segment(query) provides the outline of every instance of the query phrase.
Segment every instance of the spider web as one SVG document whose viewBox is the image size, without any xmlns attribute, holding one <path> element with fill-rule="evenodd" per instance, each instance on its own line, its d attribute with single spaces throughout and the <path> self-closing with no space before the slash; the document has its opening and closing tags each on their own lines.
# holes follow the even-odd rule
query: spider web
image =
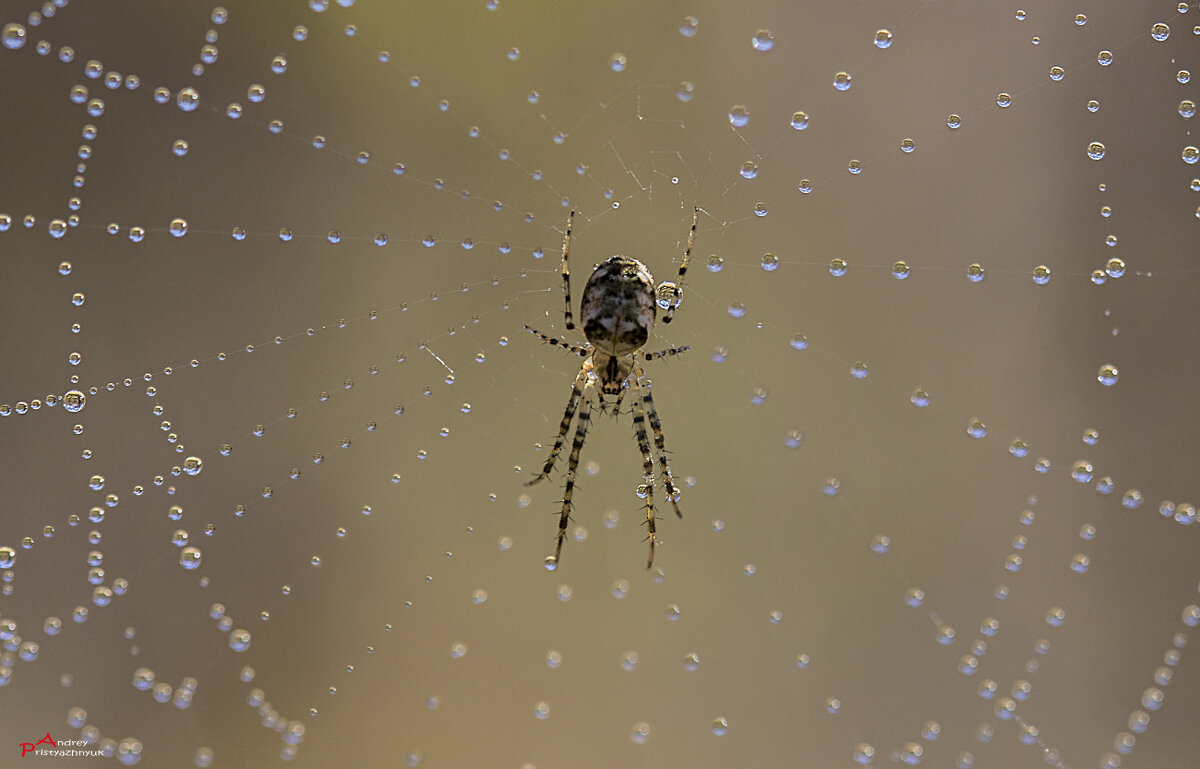
<svg viewBox="0 0 1200 769">
<path fill-rule="evenodd" d="M 1190 719 L 1200 700 L 1187 645 L 1200 618 L 1195 561 L 1195 323 L 1197 191 L 1193 134 L 1196 6 L 1105 2 L 972 7 L 935 0 L 823 4 L 526 6 L 510 2 L 387 4 L 305 2 L 48 5 L 4 8 L 0 131 L 0 304 L 5 318 L 0 376 L 0 546 L 0 677 L 5 751 L 53 735 L 134 765 L 662 766 L 930 764 L 940 766 L 1189 766 L 1198 745 Z M 579 362 L 522 331 L 563 332 L 558 256 L 567 211 L 577 208 L 572 253 L 576 303 L 591 264 L 624 252 L 672 280 L 696 204 L 702 212 L 682 306 L 647 348 L 692 346 L 688 354 L 648 363 L 685 518 L 663 517 L 654 572 L 643 570 L 641 470 L 628 415 L 592 419 L 561 568 L 548 572 L 559 499 L 551 484 L 520 486 L 545 460 Z"/>
</svg>

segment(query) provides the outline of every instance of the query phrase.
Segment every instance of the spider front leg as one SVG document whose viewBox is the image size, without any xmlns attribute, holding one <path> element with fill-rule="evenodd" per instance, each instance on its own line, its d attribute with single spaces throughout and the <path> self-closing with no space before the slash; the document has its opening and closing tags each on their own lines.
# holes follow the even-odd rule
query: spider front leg
<svg viewBox="0 0 1200 769">
<path fill-rule="evenodd" d="M 525 482 L 526 486 L 534 485 L 548 476 L 564 445 L 566 436 L 575 413 L 586 382 L 591 370 L 589 363 L 585 361 L 573 384 L 571 392 L 554 446 L 540 474 L 532 480 Z"/>
<path fill-rule="evenodd" d="M 570 290 L 568 259 L 569 247 L 575 213 L 573 209 L 568 218 L 563 243 L 561 269 L 563 279 L 565 299 L 565 327 L 568 331 L 576 328 L 573 317 Z"/>
<path fill-rule="evenodd" d="M 672 321 L 675 310 L 682 300 L 684 276 L 687 270 L 697 226 L 699 206 L 694 206 L 693 219 L 687 242 L 685 253 L 679 269 L 677 281 L 673 294 L 662 320 L 664 324 Z"/>
<path fill-rule="evenodd" d="M 639 391 L 639 397 L 634 399 L 633 408 L 633 417 L 636 437 L 639 449 L 643 456 L 644 486 L 646 493 L 646 521 L 648 530 L 649 550 L 647 569 L 652 567 L 656 543 L 656 513 L 654 503 L 654 488 L 655 482 L 653 460 L 649 440 L 646 429 L 646 414 L 642 396 L 643 392 L 639 378 L 635 376 L 633 380 Z"/>
</svg>

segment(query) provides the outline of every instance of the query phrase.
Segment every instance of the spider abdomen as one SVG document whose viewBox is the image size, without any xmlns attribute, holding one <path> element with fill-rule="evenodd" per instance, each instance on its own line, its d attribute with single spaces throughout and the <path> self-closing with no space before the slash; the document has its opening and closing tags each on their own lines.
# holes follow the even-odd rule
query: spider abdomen
<svg viewBox="0 0 1200 769">
<path fill-rule="evenodd" d="M 626 355 L 644 346 L 655 324 L 656 307 L 653 277 L 648 268 L 638 260 L 622 255 L 614 255 L 598 265 L 587 282 L 582 297 L 580 313 L 584 333 L 587 339 L 596 349 L 613 356 Z"/>
</svg>

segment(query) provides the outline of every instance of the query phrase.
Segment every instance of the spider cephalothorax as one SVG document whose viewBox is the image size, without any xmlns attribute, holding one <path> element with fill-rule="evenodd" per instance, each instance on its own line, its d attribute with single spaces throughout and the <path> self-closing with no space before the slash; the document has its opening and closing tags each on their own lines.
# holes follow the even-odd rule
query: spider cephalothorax
<svg viewBox="0 0 1200 769">
<path fill-rule="evenodd" d="M 532 485 L 547 477 L 563 447 L 572 420 L 578 417 L 569 459 L 555 555 L 547 559 L 547 568 L 556 569 L 568 522 L 580 452 L 586 437 L 593 400 L 603 412 L 611 405 L 617 410 L 625 391 L 631 387 L 637 391 L 632 408 L 635 433 L 643 459 L 643 483 L 638 492 L 645 491 L 647 524 L 650 552 L 647 568 L 652 565 L 656 541 L 654 495 L 655 461 L 647 431 L 647 420 L 653 437 L 663 484 L 676 514 L 682 517 L 677 503 L 680 495 L 671 475 L 662 428 L 640 360 L 650 360 L 686 351 L 687 346 L 648 353 L 642 351 L 656 323 L 656 292 L 652 273 L 643 263 L 628 256 L 615 255 L 596 266 L 585 287 L 579 312 L 586 341 L 582 346 L 551 337 L 528 326 L 524 328 L 550 344 L 563 347 L 584 358 L 574 382 L 556 442 L 540 474 L 526 485 Z M 656 291 L 664 300 L 663 323 L 669 323 L 682 297 L 682 286 L 694 239 L 699 208 L 695 209 L 685 252 L 679 269 L 677 283 L 665 283 Z M 563 245 L 562 271 L 565 300 L 565 328 L 576 329 L 570 300 L 569 250 L 574 211 L 568 219 Z M 606 396 L 617 396 L 612 405 Z"/>
</svg>

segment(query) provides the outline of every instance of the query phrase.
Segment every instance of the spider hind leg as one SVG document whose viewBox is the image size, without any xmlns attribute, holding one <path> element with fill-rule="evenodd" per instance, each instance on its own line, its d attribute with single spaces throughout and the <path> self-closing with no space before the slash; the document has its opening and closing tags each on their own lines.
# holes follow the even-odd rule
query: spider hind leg
<svg viewBox="0 0 1200 769">
<path fill-rule="evenodd" d="M 570 513 L 580 453 L 586 438 L 589 423 L 591 407 L 591 399 L 585 397 L 579 411 L 572 447 L 569 457 L 567 473 L 554 558 L 554 565 L 558 564 L 570 517 Z"/>
<path fill-rule="evenodd" d="M 677 517 L 682 518 L 682 514 L 678 505 L 678 500 L 681 495 L 674 482 L 667 456 L 667 451 L 665 447 L 665 439 L 660 419 L 653 401 L 649 380 L 647 380 L 644 387 L 638 386 L 644 399 L 650 425 L 659 459 L 658 462 L 667 498 L 671 503 Z M 636 373 L 640 378 L 641 372 L 640 367 Z"/>
<path fill-rule="evenodd" d="M 634 372 L 633 380 L 639 392 L 633 403 L 633 418 L 636 438 L 639 450 L 643 458 L 643 484 L 639 489 L 639 497 L 644 489 L 646 502 L 646 523 L 648 531 L 649 551 L 647 570 L 652 567 L 656 543 L 656 512 L 654 504 L 654 488 L 655 484 L 654 463 L 646 427 L 645 395 L 649 392 L 642 386 L 640 366 Z"/>
<path fill-rule="evenodd" d="M 575 415 L 585 388 L 590 369 L 585 361 L 572 386 L 572 391 L 565 410 L 554 446 L 541 471 L 536 477 L 523 485 L 531 486 L 546 478 L 552 470 L 555 463 L 563 448 L 570 425 Z"/>
</svg>

